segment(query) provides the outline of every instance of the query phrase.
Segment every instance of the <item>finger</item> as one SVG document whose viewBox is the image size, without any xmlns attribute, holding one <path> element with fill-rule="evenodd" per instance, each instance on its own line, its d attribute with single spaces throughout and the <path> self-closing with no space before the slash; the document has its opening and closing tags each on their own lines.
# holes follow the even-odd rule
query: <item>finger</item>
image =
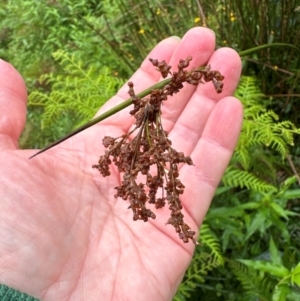
<svg viewBox="0 0 300 301">
<path fill-rule="evenodd" d="M 212 83 L 202 85 L 198 85 L 197 92 L 201 95 L 205 96 L 217 101 L 225 97 L 233 94 L 239 82 L 240 77 L 242 69 L 242 65 L 240 57 L 238 53 L 231 48 L 225 47 L 219 49 L 214 52 L 210 59 L 208 63 L 213 70 L 218 70 L 221 74 L 225 76 L 224 81 L 223 79 L 224 86 L 221 93 L 216 93 L 215 89 Z"/>
<path fill-rule="evenodd" d="M 185 209 L 187 210 L 197 224 L 200 225 L 209 207 L 215 191 L 227 166 L 228 165 L 236 144 L 241 128 L 243 116 L 243 111 L 241 103 L 235 97 L 226 97 L 218 102 L 209 117 L 201 138 L 191 155 L 195 166 L 183 166 L 180 172 L 180 177 L 186 184 L 186 188 L 183 197 Z"/>
<path fill-rule="evenodd" d="M 187 156 L 190 154 L 197 144 L 201 136 L 206 123 L 209 116 L 216 103 L 220 98 L 219 94 L 216 93 L 212 83 L 207 83 L 205 84 L 200 84 L 181 114 L 177 120 L 167 112 L 163 112 L 162 116 L 164 120 L 165 129 L 171 132 L 169 136 L 173 142 L 174 148 L 184 152 Z M 227 48 L 221 48 L 214 53 L 208 62 L 214 70 L 218 70 L 225 76 L 224 83 L 224 89 L 221 94 L 223 97 L 232 95 L 234 92 L 238 84 L 241 72 L 242 64 L 239 56 L 233 49 Z"/>
<path fill-rule="evenodd" d="M 152 50 L 143 63 L 138 71 L 134 74 L 130 80 L 135 84 L 135 92 L 138 93 L 156 83 L 160 78 L 160 74 L 152 64 L 149 60 L 150 57 L 155 59 L 162 60 L 164 59 L 168 64 L 174 65 L 173 70 L 177 68 L 177 65 L 180 59 L 185 58 L 189 56 L 193 56 L 193 60 L 190 67 L 195 66 L 204 65 L 208 61 L 214 50 L 215 46 L 215 35 L 211 30 L 204 28 L 199 27 L 191 29 L 187 32 L 181 41 L 177 39 L 171 38 L 165 40 L 160 43 Z M 165 103 L 167 107 L 170 107 L 171 112 L 178 112 L 182 110 L 195 89 L 193 86 L 188 86 L 184 94 L 184 95 L 172 97 L 172 104 Z M 118 113 L 118 118 L 107 120 L 104 124 L 110 122 L 117 122 L 126 132 L 133 123 L 133 118 L 128 114 L 129 109 Z M 116 97 L 112 98 L 100 111 L 102 112 L 128 98 L 128 87 L 126 83 L 121 89 Z"/>
<path fill-rule="evenodd" d="M 159 60 L 163 60 L 169 61 L 174 51 L 180 42 L 180 39 L 176 37 L 171 37 L 164 40 L 157 45 L 150 53 L 144 61 L 141 66 L 133 75 L 123 86 L 119 91 L 116 96 L 113 97 L 101 107 L 97 114 L 98 115 L 105 112 L 120 103 L 129 98 L 128 91 L 128 82 L 130 81 L 134 83 L 134 89 L 136 94 L 142 91 L 155 84 L 159 81 L 160 77 L 160 73 L 157 71 L 155 69 L 149 60 L 149 58 L 156 58 Z M 114 124 L 121 127 L 123 131 L 128 131 L 134 120 L 132 116 L 128 113 L 133 108 L 128 108 L 119 112 L 115 115 L 103 121 L 102 125 L 110 124 Z"/>
<path fill-rule="evenodd" d="M 9 149 L 14 149 L 18 147 L 18 142 L 20 135 L 24 128 L 26 120 L 26 107 L 27 95 L 25 83 L 19 73 L 8 63 L 0 59 L 0 150 Z"/>
<path fill-rule="evenodd" d="M 181 43 L 175 51 L 169 64 L 173 66 L 173 69 L 177 70 L 177 66 L 180 59 L 185 59 L 189 56 L 193 57 L 188 68 L 188 70 L 194 67 L 199 67 L 207 65 L 214 52 L 215 46 L 215 35 L 212 30 L 202 27 L 196 27 L 187 32 L 187 33 L 183 38 Z M 184 84 L 184 88 L 178 93 L 171 97 L 163 104 L 162 111 L 165 129 L 169 131 L 184 109 L 195 91 L 197 87 L 189 84 Z"/>
</svg>

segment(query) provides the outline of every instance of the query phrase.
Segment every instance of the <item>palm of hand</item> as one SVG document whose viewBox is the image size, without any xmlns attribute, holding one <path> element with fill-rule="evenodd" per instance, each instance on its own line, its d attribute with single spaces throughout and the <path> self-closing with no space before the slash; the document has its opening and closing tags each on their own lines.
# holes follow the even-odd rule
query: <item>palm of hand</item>
<svg viewBox="0 0 300 301">
<path fill-rule="evenodd" d="M 132 214 L 126 202 L 114 198 L 115 188 L 120 182 L 120 175 L 113 169 L 111 177 L 104 178 L 91 168 L 103 151 L 102 138 L 107 135 L 117 137 L 128 130 L 133 121 L 125 110 L 84 132 L 67 141 L 55 149 L 29 161 L 32 151 L 13 150 L 23 125 L 22 120 L 24 113 L 24 90 L 21 79 L 11 70 L 11 82 L 5 100 L 9 97 L 20 106 L 8 116 L 22 121 L 12 129 L 7 121 L 0 123 L 0 127 L 4 137 L 1 141 L 0 166 L 1 179 L 0 184 L 0 282 L 19 289 L 44 300 L 167 300 L 172 298 L 192 256 L 194 245 L 182 243 L 171 226 L 165 226 L 168 216 L 168 209 L 164 208 L 157 212 L 156 220 L 146 223 L 132 221 Z M 240 129 L 241 119 L 241 105 L 233 98 L 228 97 L 218 102 L 224 96 L 231 95 L 237 84 L 240 71 L 240 60 L 232 50 L 224 49 L 215 53 L 210 61 L 214 69 L 218 69 L 232 80 L 225 82 L 225 90 L 220 97 L 215 94 L 212 100 L 206 96 L 214 89 L 210 86 L 186 87 L 184 96 L 175 97 L 165 105 L 164 117 L 165 129 L 169 131 L 175 148 L 192 156 L 195 166 L 181 168 L 181 179 L 187 187 L 182 199 L 185 209 L 185 218 L 192 229 L 198 229 L 208 208 L 215 189 L 230 158 Z M 188 32 L 181 42 L 174 39 L 168 39 L 159 44 L 149 56 L 165 60 L 176 66 L 177 61 L 190 55 L 194 57 L 193 66 L 204 65 L 212 55 L 214 47 L 214 37 L 207 29 L 196 28 Z M 155 83 L 159 75 L 146 60 L 132 79 L 138 92 Z M 106 104 L 102 111 L 127 98 L 125 86 L 116 97 Z M 221 65 L 221 60 L 227 61 L 226 65 Z M 230 135 L 224 135 L 225 130 L 230 131 Z M 218 157 L 218 163 L 212 167 Z M 139 83 L 143 75 L 143 83 Z"/>
</svg>

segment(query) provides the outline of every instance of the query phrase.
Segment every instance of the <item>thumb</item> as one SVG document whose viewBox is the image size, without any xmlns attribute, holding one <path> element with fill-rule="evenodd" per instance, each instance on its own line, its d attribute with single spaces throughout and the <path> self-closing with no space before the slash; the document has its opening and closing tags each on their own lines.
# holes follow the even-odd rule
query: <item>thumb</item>
<svg viewBox="0 0 300 301">
<path fill-rule="evenodd" d="M 0 150 L 12 149 L 16 149 L 18 146 L 18 141 L 21 133 L 25 125 L 26 119 L 26 113 L 27 93 L 25 84 L 21 76 L 12 65 L 0 59 Z"/>
</svg>

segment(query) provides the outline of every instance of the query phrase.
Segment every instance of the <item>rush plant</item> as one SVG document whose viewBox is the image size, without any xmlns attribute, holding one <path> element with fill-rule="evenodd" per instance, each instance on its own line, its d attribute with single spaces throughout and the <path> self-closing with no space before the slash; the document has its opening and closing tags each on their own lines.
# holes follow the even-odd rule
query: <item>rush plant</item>
<svg viewBox="0 0 300 301">
<path fill-rule="evenodd" d="M 184 222 L 184 216 L 181 211 L 183 207 L 180 200 L 180 196 L 184 191 L 185 185 L 179 180 L 179 164 L 193 165 L 192 159 L 181 152 L 176 151 L 172 146 L 172 142 L 168 137 L 168 132 L 164 130 L 161 120 L 161 106 L 169 97 L 178 92 L 184 87 L 183 83 L 194 85 L 203 84 L 211 81 L 217 93 L 222 93 L 224 76 L 218 71 L 211 70 L 210 66 L 185 71 L 193 57 L 179 60 L 177 72 L 171 72 L 171 66 L 164 61 L 149 59 L 164 78 L 171 76 L 160 88 L 150 89 L 150 94 L 143 97 L 134 93 L 134 83 L 128 82 L 129 93 L 133 108 L 129 113 L 135 117 L 135 125 L 128 133 L 116 138 L 107 136 L 103 138 L 103 144 L 106 149 L 105 154 L 100 156 L 98 163 L 91 166 L 99 170 L 103 177 L 110 176 L 110 166 L 112 161 L 123 176 L 123 180 L 116 190 L 115 198 L 119 197 L 130 202 L 129 209 L 133 210 L 133 220 L 142 220 L 146 223 L 149 218 L 155 219 L 157 215 L 147 206 L 152 203 L 156 209 L 162 208 L 167 203 L 171 212 L 170 217 L 165 223 L 173 225 L 181 240 L 186 243 L 192 240 L 196 245 L 198 241 L 194 238 L 195 232 Z M 53 146 L 53 145 L 35 154 L 34 156 Z M 158 191 L 161 191 L 161 196 L 157 197 Z M 136 136 L 132 137 L 135 132 Z"/>
</svg>

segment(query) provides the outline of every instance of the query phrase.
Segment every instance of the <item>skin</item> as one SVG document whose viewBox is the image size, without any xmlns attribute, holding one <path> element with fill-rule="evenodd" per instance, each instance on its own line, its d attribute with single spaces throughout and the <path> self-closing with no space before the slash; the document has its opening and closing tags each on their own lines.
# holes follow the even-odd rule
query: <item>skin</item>
<svg viewBox="0 0 300 301">
<path fill-rule="evenodd" d="M 133 221 L 128 202 L 114 198 L 115 188 L 120 183 L 121 177 L 113 167 L 111 177 L 103 178 L 97 170 L 91 168 L 103 152 L 102 139 L 105 135 L 116 137 L 129 130 L 135 120 L 128 113 L 130 108 L 124 110 L 33 159 L 27 159 L 38 150 L 18 150 L 18 139 L 24 127 L 26 118 L 26 89 L 22 78 L 12 66 L 1 60 L 0 67 L 0 282 L 41 299 L 62 301 L 69 300 L 171 300 L 177 289 L 192 258 L 195 246 L 191 243 L 185 244 L 179 239 L 172 226 L 165 224 L 169 215 L 168 207 L 156 211 L 156 219 L 149 222 Z M 193 59 L 190 67 L 210 64 L 213 69 L 218 70 L 225 76 L 223 93 L 217 95 L 211 82 L 197 87 L 187 86 L 179 93 L 164 103 L 162 116 L 165 130 L 169 131 L 174 148 L 192 157 L 195 166 L 182 166 L 179 177 L 186 186 L 182 199 L 186 223 L 194 230 L 199 229 L 209 207 L 216 188 L 230 160 L 240 132 L 242 121 L 242 107 L 239 101 L 231 96 L 237 86 L 241 70 L 241 62 L 237 52 L 228 48 L 215 50 L 215 35 L 211 30 L 204 28 L 192 28 L 181 40 L 173 37 L 164 40 L 155 47 L 130 80 L 134 83 L 137 93 L 160 80 L 160 76 L 147 58 L 163 59 L 175 68 L 179 60 L 191 55 Z M 117 95 L 108 101 L 98 113 L 103 112 L 128 98 L 128 88 L 126 84 Z"/>
</svg>

